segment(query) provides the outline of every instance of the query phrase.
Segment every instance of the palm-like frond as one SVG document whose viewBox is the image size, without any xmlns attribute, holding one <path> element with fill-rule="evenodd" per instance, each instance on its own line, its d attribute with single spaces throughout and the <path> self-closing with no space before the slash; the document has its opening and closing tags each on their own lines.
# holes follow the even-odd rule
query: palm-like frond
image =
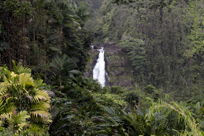
<svg viewBox="0 0 204 136">
<path fill-rule="evenodd" d="M 40 103 L 36 103 L 32 104 L 31 109 L 31 111 L 41 110 L 48 111 L 50 108 L 50 104 L 46 102 L 38 102 Z"/>
<path fill-rule="evenodd" d="M 178 117 L 178 120 L 180 120 L 180 118 L 183 118 L 186 123 L 187 128 L 186 129 L 184 133 L 181 134 L 184 135 L 187 133 L 190 136 L 201 136 L 201 132 L 196 121 L 193 117 L 192 114 L 186 107 L 179 104 L 175 102 L 170 103 L 166 103 L 166 102 L 161 101 L 157 103 L 153 103 L 153 104 L 150 108 L 148 113 L 146 115 L 147 121 L 152 119 L 153 117 L 154 119 L 154 115 L 156 112 L 160 112 L 163 109 L 171 110 L 177 113 Z M 187 130 L 190 129 L 190 131 Z"/>
<path fill-rule="evenodd" d="M 45 128 L 36 124 L 30 124 L 28 129 L 24 131 L 25 134 L 29 136 L 45 136 L 46 130 Z"/>
<path fill-rule="evenodd" d="M 26 87 L 31 87 L 36 86 L 34 84 L 34 80 L 32 78 L 30 72 L 29 74 L 27 73 L 21 73 L 23 74 L 19 74 L 18 77 L 18 84 L 19 84 L 25 88 Z"/>
<path fill-rule="evenodd" d="M 51 116 L 49 112 L 43 111 L 39 111 L 41 110 L 37 111 L 30 112 L 31 118 L 32 118 L 36 121 L 41 121 L 42 122 L 43 121 L 45 123 L 49 123 L 53 122 L 50 120 Z"/>
<path fill-rule="evenodd" d="M 33 97 L 35 102 L 43 101 L 47 101 L 49 103 L 50 102 L 50 98 L 47 92 L 37 89 L 35 91 L 35 95 Z"/>
<path fill-rule="evenodd" d="M 34 80 L 31 76 L 29 69 L 23 67 L 19 65 L 20 66 L 14 66 L 15 72 L 9 71 L 8 69 L 4 67 L 5 68 L 0 67 L 0 71 L 3 71 L 3 76 L 0 76 L 1 80 L 0 81 L 0 126 L 3 126 L 6 122 L 8 126 L 8 127 L 12 129 L 16 134 L 20 134 L 22 131 L 27 132 L 26 130 L 30 128 L 32 125 L 30 124 L 36 123 L 36 125 L 47 127 L 47 126 L 51 121 L 51 116 L 49 112 L 50 106 L 50 98 L 47 92 L 43 90 L 40 88 L 46 85 L 41 81 L 43 80 Z"/>
<path fill-rule="evenodd" d="M 0 115 L 0 119 L 1 121 L 9 119 L 12 117 L 12 112 L 8 112 L 10 113 L 4 113 Z"/>
<path fill-rule="evenodd" d="M 4 96 L 6 94 L 7 90 L 7 87 L 11 84 L 4 82 L 0 83 L 1 88 L 0 86 L 0 96 Z"/>
<path fill-rule="evenodd" d="M 13 60 L 13 71 L 18 74 L 25 73 L 31 73 L 31 69 L 29 68 L 24 67 L 20 64 L 16 64 L 15 60 L 14 62 Z"/>
<path fill-rule="evenodd" d="M 4 103 L 2 99 L 0 99 L 0 114 L 3 113 L 4 107 Z"/>
<path fill-rule="evenodd" d="M 15 126 L 16 132 L 16 133 L 20 133 L 24 128 L 25 130 L 27 126 L 28 128 L 28 124 L 29 124 L 27 120 L 27 119 L 31 118 L 30 117 L 27 111 L 22 111 L 18 113 L 16 116 L 14 113 L 10 119 L 8 119 L 9 123 L 13 125 L 14 128 Z"/>
<path fill-rule="evenodd" d="M 196 121 L 193 117 L 192 113 L 188 110 L 189 109 L 181 104 L 174 102 L 168 103 L 163 101 L 157 102 L 155 102 L 151 101 L 152 107 L 151 105 L 147 112 L 146 110 L 144 114 L 139 114 L 136 112 L 132 111 L 128 113 L 124 111 L 108 107 L 104 107 L 105 112 L 109 114 L 104 119 L 105 125 L 103 125 L 103 127 L 105 126 L 110 128 L 117 127 L 117 129 L 121 129 L 120 128 L 119 126 L 123 127 L 128 134 L 133 135 L 149 135 L 153 134 L 160 135 L 169 135 L 190 136 L 202 136 L 202 133 Z M 180 126 L 178 127 L 174 127 L 174 125 Z"/>
</svg>

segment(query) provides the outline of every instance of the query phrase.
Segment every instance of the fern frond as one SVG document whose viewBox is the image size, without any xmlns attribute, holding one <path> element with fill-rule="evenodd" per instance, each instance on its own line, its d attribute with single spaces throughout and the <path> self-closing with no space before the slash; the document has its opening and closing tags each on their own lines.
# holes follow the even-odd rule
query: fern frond
<svg viewBox="0 0 204 136">
<path fill-rule="evenodd" d="M 27 120 L 31 117 L 29 116 L 27 111 L 23 111 L 19 112 L 17 115 L 13 115 L 11 119 L 9 120 L 10 124 L 12 124 L 14 128 L 15 126 L 16 131 L 14 135 L 18 136 L 20 133 L 28 127 L 29 123 Z"/>
<path fill-rule="evenodd" d="M 41 110 L 45 111 L 48 111 L 50 108 L 50 104 L 46 102 L 38 102 L 40 103 L 36 103 L 31 106 L 31 111 Z"/>
<path fill-rule="evenodd" d="M 10 113 L 4 113 L 0 115 L 0 120 L 4 121 L 5 120 L 10 119 L 12 116 L 12 112 L 8 112 Z"/>
<path fill-rule="evenodd" d="M 7 82 L 4 82 L 0 83 L 0 97 L 4 96 L 7 92 L 8 90 L 7 89 L 10 85 L 11 84 Z"/>
<path fill-rule="evenodd" d="M 31 77 L 31 74 L 29 73 L 30 74 L 26 73 L 21 73 L 23 74 L 18 75 L 19 79 L 19 82 L 18 83 L 24 87 L 28 86 L 28 87 L 36 85 L 34 83 L 34 81 Z"/>
<path fill-rule="evenodd" d="M 190 132 L 192 135 L 191 136 L 201 136 L 201 132 L 196 121 L 193 117 L 191 112 L 185 107 L 175 102 L 168 103 L 161 101 L 157 103 L 153 103 L 153 104 L 150 108 L 148 113 L 146 115 L 147 121 L 152 119 L 154 115 L 154 113 L 161 111 L 163 109 L 165 109 L 173 111 L 179 115 L 178 117 L 181 118 L 183 118 L 186 123 L 186 127 L 187 125 L 191 131 L 189 132 L 190 131 L 185 130 L 185 133 L 183 134 L 188 133 L 189 136 Z"/>
<path fill-rule="evenodd" d="M 26 67 L 23 67 L 19 62 L 17 65 L 15 61 L 13 61 L 13 70 L 16 74 L 27 73 L 31 73 L 31 69 Z"/>
<path fill-rule="evenodd" d="M 47 92 L 40 90 L 36 89 L 35 92 L 36 93 L 34 97 L 33 97 L 35 102 L 43 101 L 47 101 L 50 102 L 50 97 Z"/>
<path fill-rule="evenodd" d="M 35 124 L 30 124 L 28 129 L 25 130 L 25 134 L 27 134 L 29 136 L 45 136 L 45 134 L 47 130 L 43 127 L 41 125 Z"/>
<path fill-rule="evenodd" d="M 41 110 L 37 111 L 30 112 L 31 117 L 35 119 L 35 120 L 42 119 L 40 120 L 46 123 L 50 123 L 51 122 L 50 118 L 51 120 L 51 116 L 50 113 L 45 111 L 39 111 Z"/>
<path fill-rule="evenodd" d="M 13 124 L 18 124 L 18 126 L 23 126 L 23 124 L 26 124 L 28 118 L 29 120 L 30 117 L 27 111 L 22 111 L 20 112 L 16 115 L 14 115 L 12 116 L 12 120 Z"/>
</svg>

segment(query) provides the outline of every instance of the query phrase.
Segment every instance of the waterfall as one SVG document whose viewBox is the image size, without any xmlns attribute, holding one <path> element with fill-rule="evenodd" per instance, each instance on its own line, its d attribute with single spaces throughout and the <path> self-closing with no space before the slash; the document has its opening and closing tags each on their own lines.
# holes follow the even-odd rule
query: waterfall
<svg viewBox="0 0 204 136">
<path fill-rule="evenodd" d="M 93 70 L 93 79 L 99 82 L 101 86 L 101 87 L 105 87 L 106 80 L 105 75 L 106 75 L 105 66 L 104 52 L 104 48 L 103 47 L 97 51 L 99 51 L 98 59 L 96 64 Z"/>
</svg>

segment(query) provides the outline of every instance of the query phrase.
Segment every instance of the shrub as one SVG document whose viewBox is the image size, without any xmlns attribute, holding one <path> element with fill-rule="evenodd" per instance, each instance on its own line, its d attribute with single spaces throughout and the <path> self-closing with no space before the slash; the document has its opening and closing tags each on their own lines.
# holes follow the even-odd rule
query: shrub
<svg viewBox="0 0 204 136">
<path fill-rule="evenodd" d="M 10 71 L 7 67 L 0 67 L 0 121 L 0 125 L 2 130 L 7 129 L 11 129 L 16 135 L 20 134 L 33 135 L 37 135 L 39 136 L 47 134 L 48 125 L 51 121 L 51 114 L 49 113 L 50 105 L 50 98 L 47 92 L 43 90 L 45 86 L 42 80 L 34 80 L 31 75 L 30 69 L 18 65 L 14 67 L 14 71 Z"/>
</svg>

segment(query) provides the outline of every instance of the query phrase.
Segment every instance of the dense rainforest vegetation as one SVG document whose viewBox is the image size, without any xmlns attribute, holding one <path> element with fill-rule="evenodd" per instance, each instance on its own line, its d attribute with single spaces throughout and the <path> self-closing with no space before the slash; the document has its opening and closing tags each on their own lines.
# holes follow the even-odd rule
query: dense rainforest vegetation
<svg viewBox="0 0 204 136">
<path fill-rule="evenodd" d="M 204 136 L 204 13 L 204 0 L 0 0 L 0 136 Z M 94 80 L 86 75 L 87 69 L 87 64 L 92 63 L 94 55 L 91 45 L 100 45 L 113 46 L 121 49 L 127 59 L 128 65 L 131 69 L 134 81 L 132 86 L 107 86 L 103 88 Z M 124 81 L 126 79 L 117 79 Z"/>
</svg>

